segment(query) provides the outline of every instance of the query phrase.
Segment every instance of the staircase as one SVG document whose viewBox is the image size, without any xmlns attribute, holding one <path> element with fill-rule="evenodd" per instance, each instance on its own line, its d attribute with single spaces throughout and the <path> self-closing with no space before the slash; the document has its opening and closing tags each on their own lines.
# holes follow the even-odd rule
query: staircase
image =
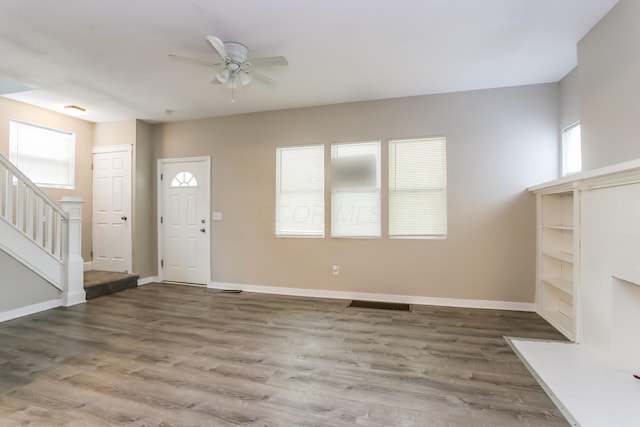
<svg viewBox="0 0 640 427">
<path fill-rule="evenodd" d="M 82 199 L 66 196 L 60 201 L 60 206 L 31 181 L 7 159 L 0 154 L 0 249 L 8 254 L 60 291 L 60 305 L 70 306 L 85 301 L 85 293 L 83 289 L 83 261 L 81 255 L 81 235 Z M 0 285 L 0 293 L 5 291 Z"/>
</svg>

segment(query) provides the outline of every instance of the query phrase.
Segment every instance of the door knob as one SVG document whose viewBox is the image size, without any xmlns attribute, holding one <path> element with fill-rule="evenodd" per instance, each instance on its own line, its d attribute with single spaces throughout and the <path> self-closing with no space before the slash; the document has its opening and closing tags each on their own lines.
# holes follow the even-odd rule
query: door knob
<svg viewBox="0 0 640 427">
<path fill-rule="evenodd" d="M 121 220 L 126 221 L 127 220 L 127 216 L 123 216 L 122 215 Z"/>
<path fill-rule="evenodd" d="M 201 228 L 200 230 L 203 234 L 204 232 L 205 234 L 206 230 L 205 228 Z"/>
</svg>

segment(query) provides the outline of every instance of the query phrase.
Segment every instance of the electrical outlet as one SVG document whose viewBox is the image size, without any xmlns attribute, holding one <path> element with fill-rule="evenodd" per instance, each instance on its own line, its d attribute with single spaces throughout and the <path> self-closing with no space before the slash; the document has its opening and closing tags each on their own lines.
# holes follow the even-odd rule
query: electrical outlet
<svg viewBox="0 0 640 427">
<path fill-rule="evenodd" d="M 339 266 L 337 264 L 333 264 L 332 267 L 332 275 L 339 275 Z"/>
</svg>

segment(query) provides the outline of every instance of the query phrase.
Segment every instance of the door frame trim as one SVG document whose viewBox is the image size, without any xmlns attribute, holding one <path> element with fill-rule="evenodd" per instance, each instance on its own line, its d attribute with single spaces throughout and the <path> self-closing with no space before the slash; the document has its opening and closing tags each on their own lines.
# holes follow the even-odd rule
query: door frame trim
<svg viewBox="0 0 640 427">
<path fill-rule="evenodd" d="M 91 208 L 92 218 L 92 225 L 91 248 L 92 253 L 94 252 L 96 239 L 96 228 L 95 219 L 93 219 L 95 198 L 93 197 L 94 189 L 94 173 L 93 168 L 94 154 L 99 154 L 121 152 L 127 152 L 130 160 L 130 186 L 129 190 L 130 196 L 130 214 L 131 219 L 130 223 L 130 239 L 129 237 L 130 244 L 128 250 L 129 254 L 128 259 L 127 271 L 132 274 L 133 270 L 133 223 L 135 219 L 134 198 L 134 173 L 133 144 L 115 144 L 117 145 L 99 146 L 95 146 L 91 148 L 92 175 L 92 204 Z M 91 260 L 92 265 L 91 269 L 93 269 L 93 257 Z"/>
<path fill-rule="evenodd" d="M 207 170 L 209 182 L 209 192 L 206 194 L 208 210 L 208 221 L 211 222 L 211 215 L 212 189 L 211 178 L 212 180 L 211 156 L 199 156 L 197 157 L 165 158 L 157 160 L 157 179 L 156 183 L 157 193 L 157 204 L 156 208 L 157 212 L 156 218 L 157 230 L 157 265 L 158 277 L 160 281 L 164 281 L 164 276 L 161 261 L 163 258 L 163 234 L 161 224 L 161 218 L 163 211 L 163 189 L 161 177 L 165 164 L 195 162 L 204 162 Z M 208 244 L 209 252 L 208 261 L 205 267 L 207 279 L 205 285 L 211 281 L 211 238 L 212 235 L 210 231 Z"/>
<path fill-rule="evenodd" d="M 92 154 L 99 153 L 107 153 L 114 152 L 127 151 L 131 152 L 133 148 L 131 144 L 120 144 L 120 145 L 98 146 L 92 147 Z"/>
</svg>

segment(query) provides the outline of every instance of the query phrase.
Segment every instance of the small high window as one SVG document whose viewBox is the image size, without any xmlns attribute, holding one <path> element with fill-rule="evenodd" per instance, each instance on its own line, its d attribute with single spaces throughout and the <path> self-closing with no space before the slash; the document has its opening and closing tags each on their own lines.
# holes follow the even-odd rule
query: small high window
<svg viewBox="0 0 640 427">
<path fill-rule="evenodd" d="M 571 126 L 570 126 L 563 130 L 562 147 L 563 165 L 562 170 L 564 175 L 574 174 L 582 171 L 581 144 L 581 127 L 579 122 Z"/>
<path fill-rule="evenodd" d="M 193 174 L 187 171 L 182 171 L 177 173 L 174 177 L 171 182 L 170 187 L 174 188 L 181 187 L 198 187 L 198 183 L 197 180 Z"/>
</svg>

